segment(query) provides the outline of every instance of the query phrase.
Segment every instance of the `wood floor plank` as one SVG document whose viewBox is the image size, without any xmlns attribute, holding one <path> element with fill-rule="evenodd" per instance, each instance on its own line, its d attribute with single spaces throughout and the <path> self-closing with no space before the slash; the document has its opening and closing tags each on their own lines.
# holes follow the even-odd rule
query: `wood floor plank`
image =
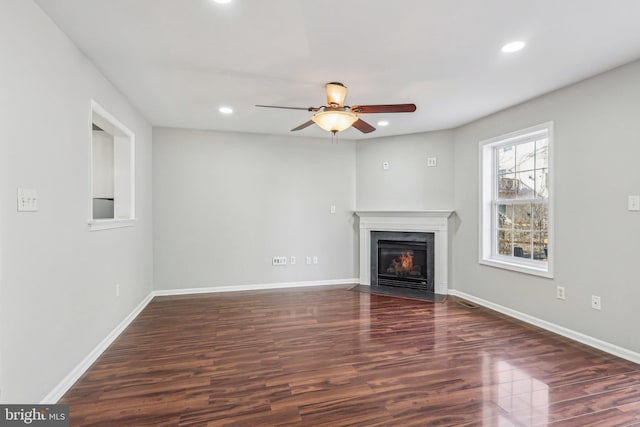
<svg viewBox="0 0 640 427">
<path fill-rule="evenodd" d="M 640 365 L 609 355 L 483 308 L 466 308 L 451 296 L 444 304 L 351 292 L 344 286 L 282 290 L 241 292 L 155 298 L 60 401 L 70 405 L 71 426 L 505 426 L 640 426 Z"/>
</svg>

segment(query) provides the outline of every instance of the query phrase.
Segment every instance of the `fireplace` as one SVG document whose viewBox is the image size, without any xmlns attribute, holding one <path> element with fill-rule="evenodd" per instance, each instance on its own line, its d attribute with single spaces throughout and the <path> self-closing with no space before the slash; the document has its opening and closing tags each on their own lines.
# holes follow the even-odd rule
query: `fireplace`
<svg viewBox="0 0 640 427">
<path fill-rule="evenodd" d="M 434 292 L 434 233 L 430 232 L 371 231 L 371 286 L 401 288 L 429 292 Z"/>
<path fill-rule="evenodd" d="M 431 270 L 426 273 L 431 275 L 428 279 L 428 284 L 433 285 L 435 295 L 448 295 L 448 243 L 449 237 L 448 226 L 449 220 L 454 211 L 437 211 L 356 211 L 359 225 L 359 256 L 360 260 L 359 279 L 359 284 L 365 286 L 377 286 L 378 269 L 377 260 L 377 243 L 373 243 L 373 233 L 384 232 L 426 233 L 433 235 L 432 259 L 428 254 L 428 260 L 431 264 Z M 392 291 L 400 288 L 386 287 Z M 376 263 L 375 269 L 372 265 L 372 261 Z M 410 292 L 425 292 L 423 291 L 406 291 Z M 386 238 L 384 240 L 398 240 Z M 371 259 L 375 253 L 375 260 Z M 372 246 L 376 248 L 374 253 Z"/>
</svg>

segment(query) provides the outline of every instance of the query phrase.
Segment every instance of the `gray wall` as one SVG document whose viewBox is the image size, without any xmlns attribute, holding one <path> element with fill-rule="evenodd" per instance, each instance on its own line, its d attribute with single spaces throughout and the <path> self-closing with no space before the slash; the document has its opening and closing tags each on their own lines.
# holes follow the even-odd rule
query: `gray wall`
<svg viewBox="0 0 640 427">
<path fill-rule="evenodd" d="M 636 62 L 488 117 L 455 130 L 455 206 L 458 222 L 453 244 L 453 281 L 456 289 L 507 307 L 638 352 L 640 348 L 637 331 L 640 290 L 637 265 L 640 253 L 640 212 L 627 212 L 627 196 L 640 193 L 640 62 Z M 555 228 L 556 232 L 555 279 L 550 280 L 478 265 L 478 141 L 541 123 L 554 120 L 555 130 Z M 602 297 L 602 312 L 590 308 L 591 294 Z M 555 299 L 555 286 L 566 286 L 566 302 Z"/>
<path fill-rule="evenodd" d="M 22 0 L 0 1 L 0 136 L 0 296 L 0 402 L 39 402 L 150 292 L 152 285 L 151 157 L 151 127 L 126 101 L 33 2 Z M 135 227 L 96 232 L 88 230 L 90 198 L 89 177 L 91 128 L 90 123 L 92 97 L 135 133 L 137 150 L 136 179 L 138 221 Z M 39 198 L 39 212 L 16 213 L 16 191 L 18 187 L 37 189 Z M 121 284 L 121 297 L 115 297 L 115 283 Z"/>
<path fill-rule="evenodd" d="M 154 128 L 153 135 L 154 241 L 155 289 L 172 289 L 254 284 L 262 284 L 356 278 L 353 212 L 355 197 L 355 143 L 347 141 L 332 145 L 330 138 L 289 137 L 236 133 Z M 270 264 L 272 256 L 297 256 L 297 264 L 275 267 Z M 306 265 L 303 258 L 316 255 L 319 259 L 318 265 Z M 336 214 L 330 214 L 331 204 L 336 205 Z"/>
<path fill-rule="evenodd" d="M 356 205 L 358 210 L 450 210 L 453 206 L 453 168 L 454 162 L 453 155 L 454 147 L 452 130 L 364 140 L 357 143 L 357 200 Z M 437 167 L 427 167 L 427 157 L 437 157 Z M 389 162 L 390 166 L 388 170 L 383 170 L 382 162 Z"/>
</svg>

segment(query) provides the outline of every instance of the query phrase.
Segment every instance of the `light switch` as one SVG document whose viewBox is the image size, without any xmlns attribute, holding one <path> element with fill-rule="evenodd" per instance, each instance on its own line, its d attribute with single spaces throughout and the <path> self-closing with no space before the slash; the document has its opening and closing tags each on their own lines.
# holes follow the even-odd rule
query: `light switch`
<svg viewBox="0 0 640 427">
<path fill-rule="evenodd" d="M 382 163 L 382 166 L 383 170 L 389 170 L 390 165 L 388 161 L 387 163 L 386 161 Z"/>
<path fill-rule="evenodd" d="M 37 191 L 34 189 L 30 189 L 18 188 L 17 193 L 17 208 L 18 212 L 34 212 L 38 210 L 37 195 Z"/>
<path fill-rule="evenodd" d="M 336 212 L 336 207 L 335 205 L 331 205 L 330 208 L 330 212 L 331 214 L 335 214 Z"/>
<path fill-rule="evenodd" d="M 632 195 L 634 196 L 628 196 L 628 211 L 640 211 L 640 196 L 636 195 Z"/>
</svg>

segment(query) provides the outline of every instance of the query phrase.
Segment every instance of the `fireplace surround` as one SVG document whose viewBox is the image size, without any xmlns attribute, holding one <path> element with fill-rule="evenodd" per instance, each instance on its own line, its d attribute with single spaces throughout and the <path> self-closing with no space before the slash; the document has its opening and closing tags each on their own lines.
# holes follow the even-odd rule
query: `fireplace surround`
<svg viewBox="0 0 640 427">
<path fill-rule="evenodd" d="M 433 260 L 432 264 L 433 270 L 433 293 L 448 295 L 448 223 L 453 211 L 356 211 L 359 224 L 360 273 L 359 284 L 371 286 L 376 279 L 372 279 L 372 235 L 377 236 L 372 232 L 431 233 L 433 238 Z"/>
</svg>

